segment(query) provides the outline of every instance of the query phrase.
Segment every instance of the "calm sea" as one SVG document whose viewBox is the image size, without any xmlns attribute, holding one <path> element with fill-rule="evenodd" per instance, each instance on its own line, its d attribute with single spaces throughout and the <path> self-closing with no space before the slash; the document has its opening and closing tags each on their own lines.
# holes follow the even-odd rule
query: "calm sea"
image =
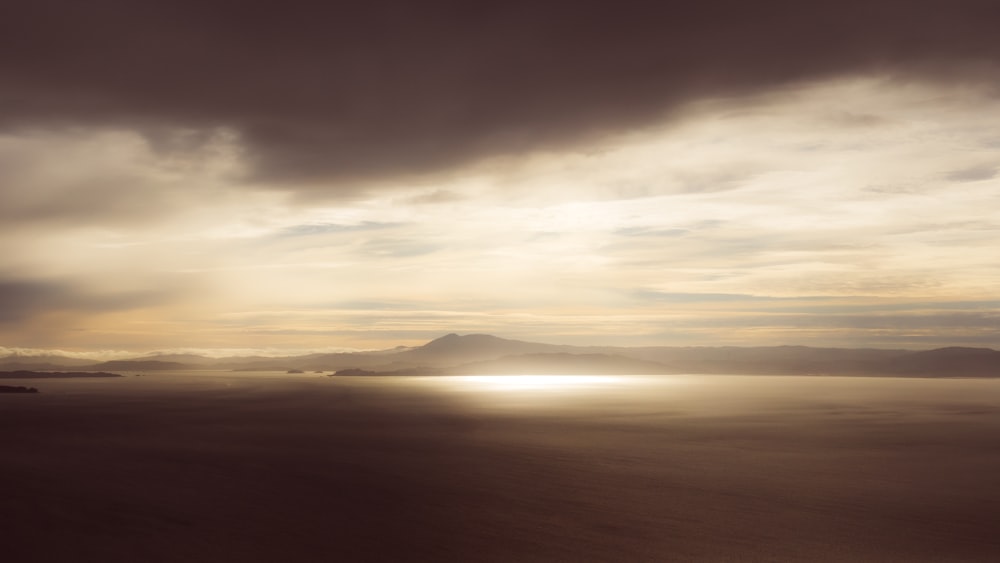
<svg viewBox="0 0 1000 563">
<path fill-rule="evenodd" d="M 3 381 L 42 389 L 39 395 L 0 395 L 0 424 L 5 436 L 2 463 L 6 561 L 497 561 L 1000 561 L 1000 539 L 994 523 L 1000 492 L 1000 380 L 733 376 L 606 377 L 590 376 L 503 376 L 336 378 L 318 374 L 195 372 L 153 372 L 117 379 Z"/>
</svg>

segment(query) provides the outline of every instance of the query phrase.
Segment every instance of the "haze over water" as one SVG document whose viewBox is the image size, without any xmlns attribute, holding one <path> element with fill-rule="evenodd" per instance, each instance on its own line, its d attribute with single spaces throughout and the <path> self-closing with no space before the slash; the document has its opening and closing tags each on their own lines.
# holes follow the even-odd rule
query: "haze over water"
<svg viewBox="0 0 1000 563">
<path fill-rule="evenodd" d="M 35 381 L 42 394 L 1 396 L 0 421 L 10 437 L 5 448 L 3 521 L 8 522 L 7 552 L 17 561 L 858 561 L 990 561 L 1000 555 L 992 515 L 999 498 L 1000 380 L 733 376 L 376 377 L 188 372 L 110 379 Z"/>
</svg>

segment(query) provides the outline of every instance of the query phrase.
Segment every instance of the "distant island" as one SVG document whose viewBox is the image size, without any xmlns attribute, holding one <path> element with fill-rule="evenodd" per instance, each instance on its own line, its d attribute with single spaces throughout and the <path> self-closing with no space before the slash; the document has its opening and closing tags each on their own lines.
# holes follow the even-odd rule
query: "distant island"
<svg viewBox="0 0 1000 563">
<path fill-rule="evenodd" d="M 50 372 L 19 370 L 14 371 L 0 371 L 0 379 L 43 379 L 66 378 L 90 378 L 113 377 L 124 377 L 120 374 L 101 372 Z"/>
<path fill-rule="evenodd" d="M 90 369 L 112 370 L 123 371 L 149 371 L 180 370 L 189 369 L 189 365 L 179 362 L 171 361 L 149 360 L 113 360 L 90 366 Z"/>
<path fill-rule="evenodd" d="M 0 385 L 0 393 L 39 393 L 38 389 L 33 387 L 15 386 Z"/>
<path fill-rule="evenodd" d="M 596 375 L 653 375 L 702 374 L 870 376 L 887 377 L 1000 377 L 1000 352 L 986 348 L 949 347 L 930 350 L 819 348 L 800 346 L 747 347 L 628 347 L 555 345 L 506 339 L 484 334 L 459 335 L 449 334 L 419 347 L 367 353 L 310 356 L 307 362 L 326 361 L 328 366 L 337 361 L 331 376 L 490 375 L 556 375 L 563 374 Z"/>
<path fill-rule="evenodd" d="M 486 334 L 447 334 L 419 346 L 355 352 L 323 353 L 284 357 L 240 356 L 216 358 L 187 354 L 153 354 L 137 358 L 82 364 L 80 359 L 52 355 L 35 357 L 13 355 L 0 358 L 0 370 L 18 370 L 0 373 L 5 378 L 47 377 L 118 377 L 111 371 L 188 371 L 193 370 L 280 371 L 290 374 L 325 373 L 337 376 L 486 375 L 563 374 L 618 375 L 734 374 L 749 375 L 819 375 L 940 378 L 953 377 L 1000 377 L 1000 352 L 989 348 L 951 347 L 926 350 L 808 347 L 804 346 L 766 346 L 762 347 L 704 346 L 693 347 L 651 346 L 640 347 L 559 345 L 508 339 Z M 70 369 L 74 371 L 59 372 L 55 369 Z"/>
</svg>

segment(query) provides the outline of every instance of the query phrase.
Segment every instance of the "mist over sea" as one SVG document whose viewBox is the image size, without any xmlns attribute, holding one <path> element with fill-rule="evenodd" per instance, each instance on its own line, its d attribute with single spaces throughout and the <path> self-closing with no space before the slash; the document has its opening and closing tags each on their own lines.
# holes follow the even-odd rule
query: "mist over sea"
<svg viewBox="0 0 1000 563">
<path fill-rule="evenodd" d="M 4 431 L 0 516 L 6 536 L 0 554 L 7 561 L 151 562 L 398 561 L 819 561 L 979 562 L 1000 560 L 995 514 L 1000 494 L 1000 379 L 932 379 L 796 376 L 577 376 L 331 377 L 311 373 L 155 372 L 112 379 L 6 380 L 5 384 L 38 386 L 38 395 L 0 395 L 0 424 Z"/>
</svg>

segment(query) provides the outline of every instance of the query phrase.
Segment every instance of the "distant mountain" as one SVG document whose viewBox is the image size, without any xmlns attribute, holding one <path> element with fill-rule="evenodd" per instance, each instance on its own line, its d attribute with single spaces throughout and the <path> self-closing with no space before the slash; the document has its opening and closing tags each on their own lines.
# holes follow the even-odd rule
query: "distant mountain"
<svg viewBox="0 0 1000 563">
<path fill-rule="evenodd" d="M 305 371 L 333 371 L 341 369 L 367 367 L 391 363 L 394 355 L 381 352 L 355 352 L 353 353 L 332 353 L 312 354 L 301 356 L 251 360 L 243 358 L 233 359 L 216 365 L 224 366 L 228 369 L 247 371 L 267 370 L 272 371 L 286 371 L 290 369 L 297 369 Z"/>
<path fill-rule="evenodd" d="M 51 371 L 62 370 L 70 368 L 88 369 L 88 365 L 93 365 L 93 362 L 88 362 L 81 364 L 68 365 L 55 363 L 44 362 L 40 363 L 28 362 L 5 362 L 0 359 L 0 370 L 9 371 L 27 370 L 28 371 Z"/>
<path fill-rule="evenodd" d="M 13 370 L 57 371 L 72 367 L 79 370 L 122 371 L 149 371 L 203 369 L 329 372 L 353 370 L 357 373 L 404 375 L 465 372 L 494 373 L 612 373 L 821 375 L 943 377 L 1000 377 L 1000 352 L 991 349 L 954 347 L 923 351 L 874 349 L 820 348 L 799 346 L 747 347 L 631 347 L 557 345 L 508 339 L 486 334 L 448 334 L 419 346 L 360 352 L 320 353 L 288 357 L 240 357 L 212 358 L 190 354 L 154 354 L 136 358 L 97 363 L 57 356 L 10 356 L 0 359 L 0 369 Z"/>
<path fill-rule="evenodd" d="M 146 361 L 167 362 L 190 365 L 209 366 L 227 362 L 223 360 L 192 354 L 177 354 L 155 353 L 143 357 L 131 359 L 130 361 Z"/>
<path fill-rule="evenodd" d="M 257 369 L 261 366 L 269 366 L 265 369 L 293 369 L 335 371 L 358 369 L 373 373 L 428 373 L 468 363 L 497 359 L 505 356 L 532 353 L 555 352 L 575 349 L 570 347 L 505 339 L 485 334 L 475 334 L 465 335 L 449 334 L 417 347 L 397 347 L 392 349 L 368 352 L 317 354 L 295 358 L 281 358 L 268 363 L 246 366 L 242 369 Z"/>
<path fill-rule="evenodd" d="M 151 371 L 196 369 L 199 367 L 177 362 L 172 362 L 152 360 L 113 360 L 86 367 L 90 370 L 134 371 Z"/>
<path fill-rule="evenodd" d="M 485 334 L 458 335 L 448 334 L 419 347 L 392 355 L 393 362 L 380 364 L 369 357 L 362 363 L 341 368 L 361 368 L 370 373 L 534 373 L 682 374 L 815 375 L 944 377 L 1000 377 L 1000 352 L 988 349 L 964 348 L 948 348 L 929 350 L 817 348 L 801 346 L 747 347 L 586 347 L 546 344 L 505 339 Z"/>
<path fill-rule="evenodd" d="M 497 359 L 463 365 L 448 371 L 455 373 L 474 375 L 508 374 L 513 375 L 630 375 L 663 374 L 673 373 L 671 369 L 660 363 L 619 356 L 600 354 L 539 353 L 502 357 Z"/>
<path fill-rule="evenodd" d="M 530 354 L 569 352 L 581 349 L 578 347 L 554 345 L 506 339 L 486 334 L 471 334 L 462 336 L 455 334 L 448 334 L 419 347 L 398 353 L 394 357 L 396 362 L 438 366 L 492 360 L 507 356 Z"/>
<path fill-rule="evenodd" d="M 1000 352 L 985 348 L 948 347 L 926 351 L 912 352 L 874 366 L 877 371 L 884 374 L 929 377 L 1000 377 Z"/>
<path fill-rule="evenodd" d="M 0 371 L 0 379 L 47 379 L 70 378 L 87 378 L 122 377 L 122 375 L 112 373 L 86 371 L 82 372 L 41 372 L 20 370 L 18 371 Z"/>
<path fill-rule="evenodd" d="M 28 355 L 12 354 L 0 358 L 0 369 L 5 370 L 53 370 L 91 365 L 95 362 L 91 360 L 48 354 L 50 355 Z"/>
</svg>

